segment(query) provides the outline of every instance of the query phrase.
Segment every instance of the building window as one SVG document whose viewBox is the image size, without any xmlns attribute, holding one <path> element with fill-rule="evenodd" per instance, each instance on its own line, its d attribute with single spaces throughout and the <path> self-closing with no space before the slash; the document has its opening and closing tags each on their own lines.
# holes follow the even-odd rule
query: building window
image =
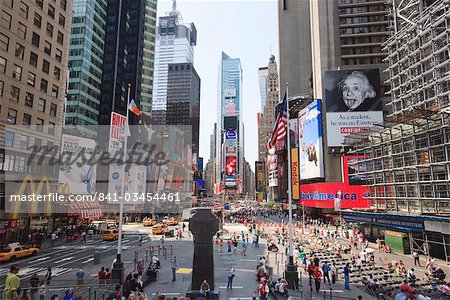
<svg viewBox="0 0 450 300">
<path fill-rule="evenodd" d="M 9 147 L 13 147 L 14 141 L 14 133 L 12 132 L 6 131 L 5 134 L 5 146 Z"/>
<path fill-rule="evenodd" d="M 65 17 L 61 14 L 59 14 L 59 22 L 58 20 L 59 25 L 61 25 L 64 29 L 65 25 Z"/>
<path fill-rule="evenodd" d="M 41 112 L 45 112 L 46 104 L 46 100 L 41 98 L 39 98 L 38 107 L 38 111 Z"/>
<path fill-rule="evenodd" d="M 48 14 L 53 20 L 55 16 L 55 8 L 53 6 L 49 4 L 48 7 Z"/>
<path fill-rule="evenodd" d="M 4 86 L 4 82 L 2 81 L 0 81 L 0 97 L 3 96 Z"/>
<path fill-rule="evenodd" d="M 35 0 L 35 2 L 42 10 L 43 8 L 43 0 Z"/>
<path fill-rule="evenodd" d="M 61 44 L 62 46 L 64 37 L 63 32 L 62 34 L 59 30 L 58 32 L 57 37 L 57 42 Z"/>
<path fill-rule="evenodd" d="M 51 55 L 51 43 L 50 43 L 47 41 L 45 41 L 44 48 L 44 52 L 49 55 Z"/>
<path fill-rule="evenodd" d="M 41 27 L 42 22 L 42 18 L 39 14 L 35 13 L 34 16 L 33 24 L 40 29 Z"/>
<path fill-rule="evenodd" d="M 38 61 L 38 55 L 33 52 L 30 52 L 30 55 L 29 64 L 35 67 L 37 67 Z"/>
<path fill-rule="evenodd" d="M 28 72 L 27 84 L 33 87 L 35 86 L 36 75 L 34 73 L 30 72 Z"/>
<path fill-rule="evenodd" d="M 29 141 L 29 136 L 23 135 L 21 137 L 20 145 L 20 149 L 26 150 L 28 149 Z"/>
<path fill-rule="evenodd" d="M 17 102 L 19 101 L 20 93 L 20 88 L 19 88 L 15 86 L 11 86 L 11 100 L 13 100 Z"/>
<path fill-rule="evenodd" d="M 22 125 L 29 127 L 31 124 L 31 115 L 29 114 L 24 113 L 23 117 L 23 121 Z"/>
<path fill-rule="evenodd" d="M 4 11 L 2 11 L 2 17 L 1 22 L 2 26 L 3 26 L 9 30 L 11 29 L 11 22 L 12 18 L 11 15 L 10 15 Z"/>
<path fill-rule="evenodd" d="M 65 12 L 67 8 L 67 1 L 65 0 L 61 0 L 60 5 L 61 9 L 62 8 Z"/>
<path fill-rule="evenodd" d="M 44 120 L 39 118 L 37 118 L 36 125 L 36 130 L 39 132 L 43 132 L 43 130 Z"/>
<path fill-rule="evenodd" d="M 43 62 L 42 67 L 42 71 L 46 73 L 47 74 L 49 74 L 49 71 L 50 65 L 48 61 L 44 59 Z"/>
<path fill-rule="evenodd" d="M 48 129 L 48 134 L 53 135 L 54 135 L 55 131 L 55 124 L 50 122 L 49 122 Z"/>
<path fill-rule="evenodd" d="M 60 80 L 60 78 L 61 70 L 57 67 L 55 65 L 54 70 L 54 75 L 55 79 Z"/>
<path fill-rule="evenodd" d="M 21 80 L 22 72 L 22 67 L 18 66 L 19 65 L 14 65 L 13 70 L 12 78 L 13 77 L 15 79 L 20 81 Z"/>
<path fill-rule="evenodd" d="M 19 22 L 18 25 L 18 36 L 22 38 L 22 39 L 26 39 L 26 33 L 27 29 L 26 25 L 22 24 L 24 23 Z"/>
<path fill-rule="evenodd" d="M 53 103 L 51 103 L 50 110 L 50 115 L 52 116 L 56 116 L 57 112 L 57 105 Z"/>
<path fill-rule="evenodd" d="M 51 24 L 47 22 L 46 29 L 47 34 L 49 37 L 53 37 L 53 30 L 54 28 L 52 24 L 51 26 Z"/>
<path fill-rule="evenodd" d="M 25 49 L 24 46 L 18 43 L 16 43 L 15 54 L 16 57 L 22 60 L 23 60 L 24 56 Z"/>
<path fill-rule="evenodd" d="M 38 147 L 41 147 L 42 143 L 42 139 L 38 138 L 35 138 L 35 140 L 34 145 Z"/>
<path fill-rule="evenodd" d="M 9 46 L 9 37 L 1 33 L 0 34 L 0 49 L 6 51 L 7 53 Z"/>
<path fill-rule="evenodd" d="M 44 79 L 41 79 L 40 90 L 41 91 L 47 93 L 48 89 L 48 81 Z"/>
<path fill-rule="evenodd" d="M 6 68 L 7 62 L 5 58 L 1 57 L 0 58 L 0 71 L 1 73 L 5 73 L 6 72 Z"/>
<path fill-rule="evenodd" d="M 33 106 L 34 99 L 34 95 L 28 92 L 26 93 L 25 102 L 25 106 L 32 108 Z"/>
<path fill-rule="evenodd" d="M 52 95 L 53 97 L 58 98 L 59 92 L 59 88 L 55 85 L 53 85 L 52 88 Z"/>
<path fill-rule="evenodd" d="M 28 13 L 29 9 L 28 5 L 23 2 L 25 1 L 21 1 L 21 3 L 19 9 L 20 9 L 19 14 L 20 16 L 26 19 L 28 18 Z"/>
<path fill-rule="evenodd" d="M 60 62 L 62 61 L 62 51 L 58 49 L 56 49 L 55 54 L 55 59 Z"/>
<path fill-rule="evenodd" d="M 39 48 L 40 41 L 40 37 L 37 33 L 33 32 L 32 39 L 32 44 L 38 48 Z"/>
<path fill-rule="evenodd" d="M 8 111 L 7 119 L 7 123 L 10 124 L 14 125 L 16 124 L 17 114 L 17 110 L 16 110 L 9 108 Z"/>
</svg>

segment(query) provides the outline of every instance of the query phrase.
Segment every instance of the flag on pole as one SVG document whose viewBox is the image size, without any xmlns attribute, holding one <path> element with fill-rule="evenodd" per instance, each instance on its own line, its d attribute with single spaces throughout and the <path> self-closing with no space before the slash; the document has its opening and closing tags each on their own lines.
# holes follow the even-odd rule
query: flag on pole
<svg viewBox="0 0 450 300">
<path fill-rule="evenodd" d="M 136 115 L 139 116 L 141 115 L 141 111 L 140 110 L 136 104 L 133 99 L 129 102 L 128 109 Z"/>
<path fill-rule="evenodd" d="M 277 142 L 283 141 L 287 134 L 287 94 L 285 93 L 282 103 L 282 109 L 277 116 L 272 133 L 271 137 L 267 144 L 267 148 L 269 149 L 274 147 Z"/>
</svg>

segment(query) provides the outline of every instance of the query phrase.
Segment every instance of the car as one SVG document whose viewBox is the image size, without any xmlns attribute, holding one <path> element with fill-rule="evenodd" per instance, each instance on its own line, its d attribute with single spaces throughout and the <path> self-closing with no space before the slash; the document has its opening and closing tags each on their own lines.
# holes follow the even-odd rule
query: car
<svg viewBox="0 0 450 300">
<path fill-rule="evenodd" d="M 101 235 L 103 241 L 113 241 L 118 239 L 119 235 L 119 231 L 116 229 L 109 229 L 104 231 L 103 231 Z"/>
<path fill-rule="evenodd" d="M 7 246 L 0 254 L 0 262 L 4 262 L 9 261 L 28 256 L 35 255 L 40 252 L 38 248 L 30 248 L 23 246 L 18 243 L 12 243 Z"/>
<path fill-rule="evenodd" d="M 147 219 L 143 221 L 143 226 L 153 226 L 158 222 L 155 220 L 151 219 Z"/>
<path fill-rule="evenodd" d="M 166 224 L 162 223 L 157 223 L 159 224 L 154 225 L 152 229 L 152 234 L 157 235 L 165 234 L 168 230 L 168 228 Z"/>
<path fill-rule="evenodd" d="M 171 218 L 165 217 L 163 220 L 164 223 L 168 226 L 173 226 L 178 225 L 179 221 L 172 217 Z"/>
</svg>

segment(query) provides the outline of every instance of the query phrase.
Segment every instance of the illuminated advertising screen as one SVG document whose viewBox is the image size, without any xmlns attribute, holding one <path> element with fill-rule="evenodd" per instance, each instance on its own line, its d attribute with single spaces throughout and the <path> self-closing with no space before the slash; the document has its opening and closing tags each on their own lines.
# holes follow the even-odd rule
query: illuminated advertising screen
<svg viewBox="0 0 450 300">
<path fill-rule="evenodd" d="M 230 156 L 226 157 L 226 165 L 225 172 L 227 176 L 235 176 L 236 174 L 236 169 L 237 161 L 236 156 Z"/>
</svg>

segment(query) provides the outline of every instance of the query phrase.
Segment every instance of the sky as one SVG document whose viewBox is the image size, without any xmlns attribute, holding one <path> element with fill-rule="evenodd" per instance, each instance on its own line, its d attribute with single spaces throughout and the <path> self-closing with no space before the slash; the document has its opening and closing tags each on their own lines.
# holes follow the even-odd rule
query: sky
<svg viewBox="0 0 450 300">
<path fill-rule="evenodd" d="M 222 50 L 232 58 L 240 58 L 243 71 L 243 120 L 245 128 L 245 157 L 254 170 L 254 163 L 258 158 L 258 147 L 257 114 L 261 110 L 257 68 L 268 65 L 270 55 L 274 54 L 278 62 L 278 27 L 277 0 L 177 0 L 177 9 L 183 17 L 183 23 L 194 23 L 197 29 L 197 44 L 194 50 L 194 66 L 201 79 L 200 138 L 200 157 L 204 158 L 205 165 L 209 158 L 209 143 L 214 124 L 217 120 L 217 87 L 218 69 Z M 158 0 L 158 17 L 164 15 L 171 10 L 172 0 Z"/>
</svg>

